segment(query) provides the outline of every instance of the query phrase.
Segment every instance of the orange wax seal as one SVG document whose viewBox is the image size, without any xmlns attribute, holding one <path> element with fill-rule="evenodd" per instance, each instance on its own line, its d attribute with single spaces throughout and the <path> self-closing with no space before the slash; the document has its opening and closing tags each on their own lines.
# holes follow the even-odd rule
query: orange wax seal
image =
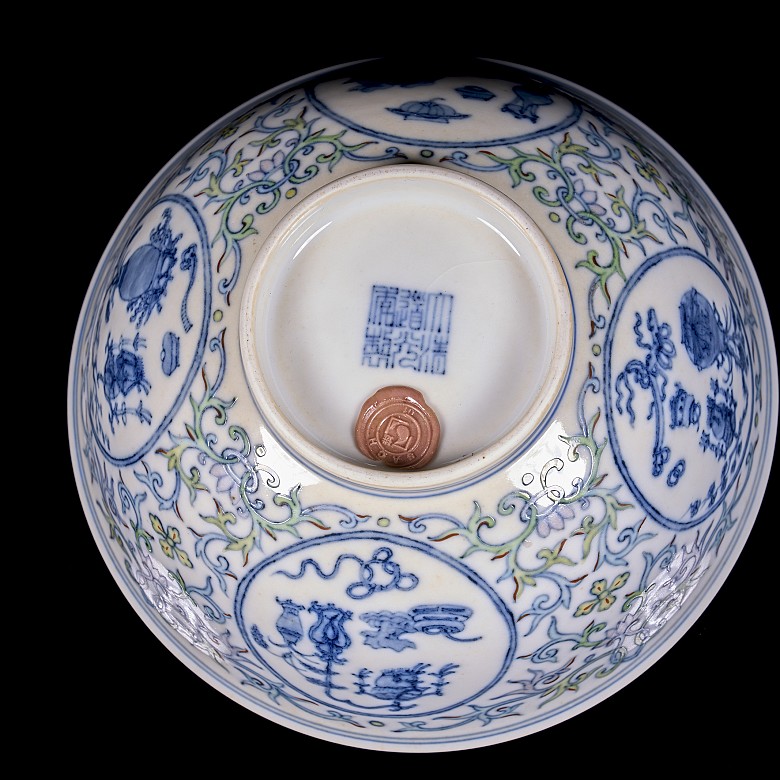
<svg viewBox="0 0 780 780">
<path fill-rule="evenodd" d="M 427 464 L 436 455 L 440 433 L 440 425 L 437 417 L 420 392 L 405 386 L 388 386 L 379 390 L 362 405 L 355 428 L 355 439 L 358 449 L 368 458 L 381 462 L 390 467 L 402 469 L 418 469 Z"/>
</svg>

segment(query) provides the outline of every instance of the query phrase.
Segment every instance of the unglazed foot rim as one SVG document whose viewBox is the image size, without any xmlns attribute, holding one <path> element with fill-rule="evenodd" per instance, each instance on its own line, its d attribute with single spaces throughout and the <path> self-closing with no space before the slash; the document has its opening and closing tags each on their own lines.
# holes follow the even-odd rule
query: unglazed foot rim
<svg viewBox="0 0 780 780">
<path fill-rule="evenodd" d="M 247 382 L 268 429 L 292 457 L 327 478 L 368 490 L 426 492 L 474 480 L 501 467 L 525 448 L 549 418 L 570 370 L 574 327 L 570 292 L 557 255 L 530 216 L 501 192 L 464 173 L 418 164 L 396 164 L 369 169 L 334 181 L 311 194 L 281 220 L 262 245 L 249 272 L 240 315 L 240 343 Z M 413 386 L 436 411 L 442 432 L 437 450 L 415 469 L 400 469 L 361 451 L 354 439 L 355 412 L 379 387 Z"/>
</svg>

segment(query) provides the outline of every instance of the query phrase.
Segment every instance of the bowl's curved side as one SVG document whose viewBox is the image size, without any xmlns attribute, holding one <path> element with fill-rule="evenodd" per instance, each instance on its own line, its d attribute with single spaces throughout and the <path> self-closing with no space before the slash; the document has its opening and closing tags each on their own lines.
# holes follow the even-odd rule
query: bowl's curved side
<svg viewBox="0 0 780 780">
<path fill-rule="evenodd" d="M 114 512 L 107 494 L 87 487 L 100 479 L 100 464 L 86 456 L 77 418 L 83 405 L 83 384 L 78 375 L 86 369 L 82 352 L 89 340 L 90 301 L 99 300 L 112 282 L 106 269 L 116 248 L 129 246 L 138 212 L 144 210 L 147 199 L 159 197 L 161 186 L 172 182 L 184 163 L 222 128 L 232 125 L 255 106 L 302 84 L 325 77 L 341 68 L 327 68 L 288 83 L 247 102 L 207 128 L 163 169 L 140 195 L 115 233 L 91 282 L 81 310 L 69 367 L 68 410 L 71 456 L 80 498 L 101 555 L 127 600 L 161 643 L 193 672 L 229 698 L 275 722 L 312 735 L 311 723 L 258 704 L 250 686 L 235 685 L 235 677 L 225 671 L 225 658 L 240 668 L 229 642 L 194 613 L 173 631 L 148 600 L 156 588 L 167 589 L 169 604 L 187 611 L 189 602 L 184 590 L 177 591 L 167 580 L 167 569 L 153 559 L 122 551 L 123 556 L 116 556 L 114 528 L 106 532 L 105 516 Z M 545 714 L 523 720 L 521 725 L 482 731 L 452 740 L 383 741 L 375 735 L 368 738 L 339 727 L 323 729 L 326 737 L 344 745 L 411 752 L 428 752 L 487 746 L 533 733 L 566 720 L 615 694 L 662 657 L 700 618 L 731 572 L 747 541 L 769 483 L 778 423 L 778 370 L 768 303 L 746 248 L 731 221 L 723 215 L 723 226 L 743 265 L 741 270 L 748 283 L 756 320 L 762 343 L 757 348 L 763 360 L 756 404 L 754 440 L 760 443 L 747 460 L 754 457 L 749 494 L 742 497 L 735 529 L 724 535 L 724 543 L 715 545 L 717 566 L 706 578 L 706 589 L 698 589 L 686 601 L 686 607 L 663 632 L 663 639 L 651 645 L 638 662 L 626 666 L 600 686 L 591 686 L 587 693 L 558 708 L 549 707 Z M 674 150 L 638 121 L 635 126 L 676 162 L 680 172 L 717 213 L 723 210 L 712 192 Z M 607 112 L 622 116 L 622 110 L 592 93 L 583 93 Z M 579 87 L 538 70 L 535 74 L 549 79 L 576 94 Z M 684 532 L 688 529 L 683 522 L 673 531 Z M 132 537 L 117 526 L 118 536 Z M 135 558 L 138 566 L 127 565 Z M 150 587 L 138 588 L 142 582 Z"/>
</svg>

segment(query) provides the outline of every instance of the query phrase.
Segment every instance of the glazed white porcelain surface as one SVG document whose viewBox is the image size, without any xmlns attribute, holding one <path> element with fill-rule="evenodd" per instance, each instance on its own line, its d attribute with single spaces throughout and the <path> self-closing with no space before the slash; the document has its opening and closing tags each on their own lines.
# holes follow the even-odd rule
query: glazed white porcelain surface
<svg viewBox="0 0 780 780">
<path fill-rule="evenodd" d="M 778 399 L 776 353 L 763 293 L 741 240 L 704 183 L 662 140 L 619 108 L 555 75 L 482 60 L 472 70 L 399 81 L 377 61 L 305 76 L 242 105 L 194 139 L 146 188 L 117 230 L 94 275 L 73 341 L 68 406 L 73 466 L 87 521 L 107 565 L 133 608 L 173 654 L 214 688 L 266 719 L 329 742 L 382 751 L 437 752 L 481 747 L 515 739 L 573 717 L 625 686 L 675 643 L 711 601 L 739 555 L 764 495 L 775 444 Z M 442 422 L 438 455 L 421 470 L 398 470 L 367 459 L 354 444 L 354 424 L 362 404 L 376 389 L 404 384 L 421 391 Z"/>
</svg>

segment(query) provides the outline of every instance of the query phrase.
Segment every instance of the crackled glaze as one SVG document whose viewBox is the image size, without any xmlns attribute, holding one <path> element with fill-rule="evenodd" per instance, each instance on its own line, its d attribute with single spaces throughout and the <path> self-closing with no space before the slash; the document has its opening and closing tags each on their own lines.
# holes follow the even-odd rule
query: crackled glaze
<svg viewBox="0 0 780 780">
<path fill-rule="evenodd" d="M 356 747 L 403 751 L 458 750 L 511 739 L 570 717 L 623 685 L 659 656 L 711 599 L 718 574 L 732 565 L 764 492 L 777 424 L 777 368 L 761 290 L 733 229 L 684 162 L 621 111 L 552 77 L 518 68 L 467 72 L 402 84 L 367 66 L 302 80 L 240 109 L 182 151 L 127 216 L 94 277 L 74 342 L 68 402 L 73 461 L 82 501 L 97 543 L 128 599 L 171 650 L 210 683 L 260 715 L 305 733 Z M 274 228 L 322 188 L 370 169 L 429 165 L 464 177 L 514 203 L 549 245 L 564 280 L 553 295 L 571 330 L 570 353 L 550 355 L 533 320 L 517 349 L 469 379 L 511 397 L 513 372 L 537 365 L 555 365 L 558 383 L 526 427 L 435 468 L 422 470 L 411 481 L 337 452 L 329 469 L 328 442 L 299 440 L 258 407 L 241 343 L 242 297 Z M 489 332 L 472 343 L 468 334 L 491 317 L 491 302 L 465 306 L 466 294 L 443 285 L 418 286 L 368 273 L 348 289 L 356 311 L 345 381 L 415 386 L 417 379 L 445 399 L 467 393 L 468 354 L 490 351 Z M 295 280 L 305 296 L 341 307 L 336 289 L 307 272 Z M 305 394 L 319 392 L 291 347 L 280 371 Z M 290 328 L 304 327 L 312 306 L 296 307 L 293 293 L 278 320 Z M 453 405 L 441 425 L 480 425 Z"/>
</svg>

